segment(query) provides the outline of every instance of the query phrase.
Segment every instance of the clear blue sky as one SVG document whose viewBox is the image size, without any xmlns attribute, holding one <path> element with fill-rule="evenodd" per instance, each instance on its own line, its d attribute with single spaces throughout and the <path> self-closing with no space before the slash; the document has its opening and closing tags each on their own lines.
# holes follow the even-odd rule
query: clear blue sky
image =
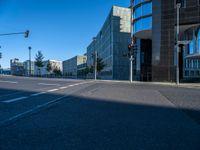
<svg viewBox="0 0 200 150">
<path fill-rule="evenodd" d="M 2 48 L 0 50 L 3 54 L 3 57 L 0 61 L 0 63 L 4 69 L 5 68 L 9 67 L 9 60 L 13 58 L 18 58 L 22 61 L 28 60 L 28 46 L 32 46 L 32 60 L 34 59 L 35 55 L 38 50 L 42 50 L 44 55 L 45 59 L 65 60 L 72 57 L 76 55 L 80 55 L 86 52 L 86 49 L 92 39 L 98 32 L 102 26 L 113 4 L 114 5 L 128 7 L 129 5 L 129 0 L 0 0 L 0 33 L 6 33 L 13 32 L 24 31 L 28 29 L 31 31 L 30 37 L 26 39 L 23 35 L 5 36 L 0 36 L 0 44 Z"/>
</svg>

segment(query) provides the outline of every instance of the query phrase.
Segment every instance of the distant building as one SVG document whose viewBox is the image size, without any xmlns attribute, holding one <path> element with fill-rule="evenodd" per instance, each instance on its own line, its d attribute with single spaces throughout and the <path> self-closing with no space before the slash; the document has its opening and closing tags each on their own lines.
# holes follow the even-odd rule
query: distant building
<svg viewBox="0 0 200 150">
<path fill-rule="evenodd" d="M 129 8 L 125 8 L 121 7 L 113 6 L 103 26 L 95 38 L 87 48 L 87 65 L 90 66 L 94 66 L 94 58 L 93 56 L 95 51 L 97 51 L 98 57 L 101 58 L 105 65 L 106 65 L 102 71 L 98 73 L 98 77 L 102 79 L 127 80 L 129 79 L 129 61 L 128 57 L 125 57 L 122 55 L 127 54 L 128 50 L 128 44 L 130 43 L 131 35 L 130 27 L 131 25 L 130 21 L 131 17 L 131 12 Z"/>
<path fill-rule="evenodd" d="M 56 69 L 61 71 L 62 73 L 62 61 L 52 60 L 47 60 L 43 62 L 43 65 L 45 65 L 41 68 L 40 68 L 35 65 L 34 72 L 35 75 L 38 75 L 45 76 L 49 74 L 54 74 L 53 70 Z M 51 70 L 49 73 L 47 70 L 47 65 L 49 61 L 51 65 Z"/>
<path fill-rule="evenodd" d="M 10 75 L 11 74 L 11 70 L 9 68 L 7 69 L 0 68 L 0 74 L 6 75 Z"/>
<path fill-rule="evenodd" d="M 30 66 L 29 65 L 30 61 L 28 60 L 24 62 L 23 63 L 26 77 L 27 76 L 28 76 L 30 72 L 29 73 L 30 69 Z M 31 75 L 34 75 L 35 62 L 33 61 L 31 61 Z"/>
<path fill-rule="evenodd" d="M 85 64 L 87 60 L 87 57 L 85 56 L 76 56 L 72 58 L 65 61 L 63 61 L 63 75 L 72 77 L 77 78 L 77 71 L 78 71 L 77 67 L 82 64 Z"/>
<path fill-rule="evenodd" d="M 19 59 L 15 58 L 16 59 L 11 59 L 10 62 L 11 74 L 14 75 L 21 76 L 25 75 L 25 71 L 24 67 L 23 62 L 19 62 Z"/>
</svg>

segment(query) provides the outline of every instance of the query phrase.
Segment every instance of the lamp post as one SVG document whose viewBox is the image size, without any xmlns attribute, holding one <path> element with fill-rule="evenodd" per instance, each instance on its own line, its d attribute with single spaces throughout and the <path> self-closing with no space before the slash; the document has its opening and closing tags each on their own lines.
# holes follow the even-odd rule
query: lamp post
<svg viewBox="0 0 200 150">
<path fill-rule="evenodd" d="M 29 76 L 31 76 L 31 51 L 32 47 L 30 46 L 28 47 L 29 51 Z"/>
<path fill-rule="evenodd" d="M 95 76 L 95 80 L 97 80 L 97 51 L 95 51 L 95 57 L 94 55 L 95 59 L 95 73 L 94 71 Z"/>
<path fill-rule="evenodd" d="M 176 37 L 177 43 L 177 48 L 176 46 L 177 50 L 177 58 L 176 73 L 176 84 L 179 85 L 179 33 L 180 31 L 179 26 L 179 22 L 180 14 L 179 14 L 181 6 L 181 0 L 176 0 L 177 15 L 177 35 L 176 33 L 177 39 Z"/>
<path fill-rule="evenodd" d="M 97 78 L 97 51 L 95 50 L 93 55 L 94 59 L 94 80 L 98 79 Z M 96 46 L 95 41 L 96 43 L 96 37 L 93 37 L 94 47 L 96 50 L 95 44 Z"/>
<path fill-rule="evenodd" d="M 129 51 L 130 51 L 130 83 L 132 83 L 133 77 L 133 54 L 132 50 L 134 50 L 132 48 L 134 44 L 133 37 L 133 29 L 132 25 L 133 17 L 133 1 L 135 0 L 130 0 L 130 6 L 131 12 L 130 23 L 131 37 L 131 47 Z"/>
</svg>

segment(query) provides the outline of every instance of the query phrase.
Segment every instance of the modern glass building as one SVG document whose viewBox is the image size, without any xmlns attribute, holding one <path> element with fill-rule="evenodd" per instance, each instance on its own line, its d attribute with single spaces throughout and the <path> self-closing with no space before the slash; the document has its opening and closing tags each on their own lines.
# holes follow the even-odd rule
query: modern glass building
<svg viewBox="0 0 200 150">
<path fill-rule="evenodd" d="M 180 80 L 196 79 L 200 78 L 200 45 L 199 39 L 200 33 L 200 0 L 181 0 L 182 3 L 180 11 L 180 31 L 179 38 L 181 45 L 179 49 L 179 62 L 176 61 L 177 53 L 176 49 L 177 45 L 176 38 L 177 21 L 176 6 L 176 0 L 133 0 L 133 24 L 132 22 L 134 38 L 136 36 L 137 52 L 135 56 L 136 60 L 135 68 L 134 66 L 135 79 L 143 81 L 165 81 L 172 82 L 176 81 L 176 66 L 178 63 L 180 70 Z"/>
<path fill-rule="evenodd" d="M 130 42 L 131 36 L 131 32 L 130 27 L 131 23 L 131 12 L 129 8 L 125 8 L 121 7 L 113 6 L 105 22 L 100 30 L 94 39 L 87 48 L 87 64 L 90 68 L 90 66 L 94 66 L 94 58 L 93 56 L 95 51 L 96 51 L 99 58 L 101 58 L 105 65 L 104 69 L 100 72 L 98 72 L 98 78 L 105 79 L 124 80 L 128 80 L 129 78 L 129 61 L 128 57 L 124 56 L 124 54 L 127 54 L 127 47 Z"/>
</svg>

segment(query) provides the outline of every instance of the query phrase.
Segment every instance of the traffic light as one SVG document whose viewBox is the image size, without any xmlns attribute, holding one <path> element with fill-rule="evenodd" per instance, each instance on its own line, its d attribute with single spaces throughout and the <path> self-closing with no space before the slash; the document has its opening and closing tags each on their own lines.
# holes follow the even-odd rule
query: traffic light
<svg viewBox="0 0 200 150">
<path fill-rule="evenodd" d="M 28 29 L 25 33 L 24 31 L 24 37 L 26 38 L 30 37 L 29 36 L 30 31 Z"/>
<path fill-rule="evenodd" d="M 0 60 L 2 57 L 2 53 L 0 51 Z"/>
</svg>

